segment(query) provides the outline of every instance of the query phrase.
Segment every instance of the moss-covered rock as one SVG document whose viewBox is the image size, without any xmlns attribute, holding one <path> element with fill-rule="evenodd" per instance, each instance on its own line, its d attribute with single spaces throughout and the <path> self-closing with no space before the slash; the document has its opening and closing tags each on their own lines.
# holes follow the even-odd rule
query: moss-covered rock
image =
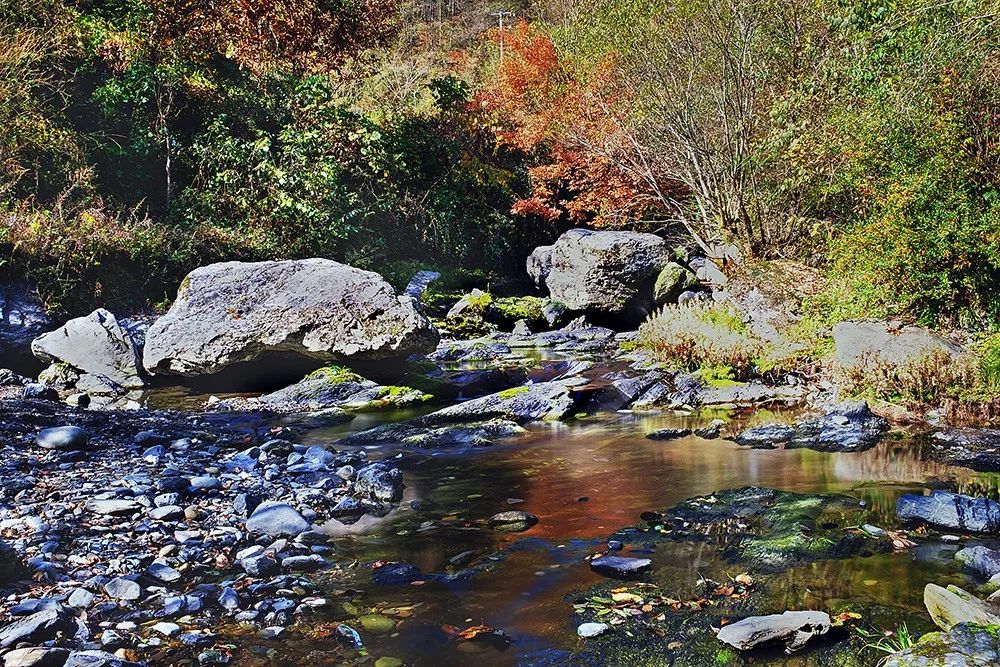
<svg viewBox="0 0 1000 667">
<path fill-rule="evenodd" d="M 1000 665 L 1000 626 L 994 625 L 984 626 L 969 624 L 959 624 L 947 632 L 934 632 L 923 635 L 914 645 L 891 655 L 883 663 L 884 667 L 983 667 Z"/>
<path fill-rule="evenodd" d="M 806 495 L 758 487 L 747 487 L 689 499 L 661 513 L 650 512 L 643 514 L 644 524 L 619 531 L 611 538 L 628 543 L 641 544 L 665 540 L 701 540 L 718 542 L 723 559 L 760 571 L 779 571 L 804 563 L 849 557 L 867 553 L 888 552 L 892 543 L 887 536 L 875 537 L 852 527 L 862 525 L 867 513 L 862 503 L 852 497 L 836 494 Z"/>
</svg>

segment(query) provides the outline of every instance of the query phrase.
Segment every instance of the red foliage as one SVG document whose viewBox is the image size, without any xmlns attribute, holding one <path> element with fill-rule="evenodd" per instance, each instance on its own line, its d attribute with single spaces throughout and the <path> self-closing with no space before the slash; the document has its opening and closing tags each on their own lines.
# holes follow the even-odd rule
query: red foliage
<svg viewBox="0 0 1000 667">
<path fill-rule="evenodd" d="M 523 20 L 503 34 L 505 56 L 493 79 L 474 101 L 474 106 L 488 115 L 495 135 L 502 144 L 534 156 L 536 163 L 530 170 L 533 196 L 515 203 L 514 214 L 538 216 L 550 221 L 601 226 L 620 225 L 633 221 L 648 211 L 654 200 L 644 185 L 631 178 L 618 159 L 624 137 L 608 110 L 627 98 L 627 91 L 615 90 L 611 77 L 598 73 L 612 71 L 610 66 L 599 67 L 584 78 L 559 57 L 552 39 Z M 492 30 L 488 38 L 500 41 L 500 31 Z"/>
</svg>

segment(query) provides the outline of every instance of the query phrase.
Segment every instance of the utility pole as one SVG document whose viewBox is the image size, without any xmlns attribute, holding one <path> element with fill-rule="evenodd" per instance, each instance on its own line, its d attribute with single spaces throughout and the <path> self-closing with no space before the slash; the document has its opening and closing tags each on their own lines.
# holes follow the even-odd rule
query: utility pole
<svg viewBox="0 0 1000 667">
<path fill-rule="evenodd" d="M 504 56 L 504 22 L 505 18 L 514 16 L 513 12 L 502 9 L 492 13 L 492 15 L 498 17 L 500 37 L 500 65 L 503 66 Z"/>
</svg>

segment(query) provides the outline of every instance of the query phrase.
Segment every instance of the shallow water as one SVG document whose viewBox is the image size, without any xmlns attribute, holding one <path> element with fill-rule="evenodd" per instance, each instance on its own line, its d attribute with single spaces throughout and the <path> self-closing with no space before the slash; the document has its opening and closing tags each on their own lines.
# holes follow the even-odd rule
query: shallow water
<svg viewBox="0 0 1000 667">
<path fill-rule="evenodd" d="M 901 493 L 944 487 L 995 495 L 998 477 L 923 461 L 918 438 L 892 438 L 863 453 L 824 453 L 803 449 L 750 450 L 724 440 L 704 440 L 693 436 L 663 443 L 644 439 L 644 433 L 667 426 L 697 426 L 718 414 L 687 417 L 610 414 L 564 424 L 532 425 L 530 437 L 512 444 L 459 452 L 411 452 L 404 507 L 381 522 L 364 522 L 334 540 L 337 562 L 358 561 L 356 567 L 322 576 L 333 600 L 342 600 L 343 589 L 359 590 L 352 603 L 360 613 L 416 604 L 388 637 L 362 632 L 369 656 L 396 656 L 411 665 L 556 664 L 581 644 L 574 633 L 579 621 L 566 597 L 603 581 L 587 567 L 586 556 L 602 550 L 610 533 L 637 522 L 641 511 L 662 510 L 686 498 L 728 488 L 757 485 L 798 492 L 846 492 L 869 503 L 872 523 L 893 527 L 895 501 Z M 926 582 L 964 581 L 948 567 L 949 547 L 926 546 L 903 553 L 816 563 L 785 572 L 770 583 L 767 592 L 777 611 L 790 608 L 830 609 L 844 599 L 889 605 L 919 627 L 924 617 L 921 593 Z M 659 548 L 654 555 L 654 579 L 667 593 L 691 590 L 701 575 L 737 575 L 741 568 L 720 562 L 712 545 L 682 543 Z M 447 559 L 472 549 L 488 567 L 462 582 L 372 588 L 367 563 L 378 560 L 411 562 L 427 573 L 454 572 Z M 453 641 L 441 626 L 465 627 L 480 623 L 503 629 L 514 639 L 506 651 Z M 541 521 L 525 533 L 509 534 L 486 529 L 480 522 L 507 508 L 535 513 Z M 326 639 L 296 642 L 281 650 L 277 665 L 319 661 L 331 646 Z M 312 432 L 302 440 L 310 444 L 331 444 L 342 435 L 400 415 L 368 415 L 346 426 Z M 750 416 L 733 415 L 740 424 L 792 419 L 795 414 L 758 412 Z M 371 451 L 375 458 L 396 452 Z M 330 532 L 343 533 L 342 527 L 330 525 Z M 274 653 L 259 660 L 274 663 Z"/>
</svg>

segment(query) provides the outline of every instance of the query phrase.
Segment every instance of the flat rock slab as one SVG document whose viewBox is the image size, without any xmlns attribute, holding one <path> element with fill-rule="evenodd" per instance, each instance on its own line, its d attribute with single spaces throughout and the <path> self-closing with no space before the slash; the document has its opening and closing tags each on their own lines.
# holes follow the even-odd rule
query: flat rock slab
<svg viewBox="0 0 1000 667">
<path fill-rule="evenodd" d="M 896 512 L 901 520 L 927 523 L 939 528 L 976 533 L 1000 533 L 1000 504 L 993 500 L 940 491 L 935 491 L 929 496 L 905 494 L 897 501 Z"/>
<path fill-rule="evenodd" d="M 931 434 L 928 450 L 929 458 L 942 463 L 965 467 L 982 472 L 991 472 L 1000 471 L 1000 429 L 954 428 L 946 428 Z"/>
<path fill-rule="evenodd" d="M 813 637 L 826 634 L 831 629 L 831 619 L 827 613 L 816 611 L 787 611 L 781 614 L 751 617 L 723 626 L 716 637 L 721 641 L 740 650 L 750 650 L 763 645 L 784 644 L 787 652 L 792 652 L 802 648 Z"/>
<path fill-rule="evenodd" d="M 933 621 L 944 630 L 949 630 L 956 625 L 963 623 L 971 623 L 979 625 L 1000 625 L 1000 605 L 982 600 L 955 585 L 950 585 L 946 588 L 933 584 L 926 584 L 924 591 L 924 603 Z"/>
<path fill-rule="evenodd" d="M 457 404 L 429 414 L 418 420 L 425 425 L 436 425 L 448 423 L 495 419 L 507 419 L 522 423 L 538 420 L 558 420 L 571 413 L 580 398 L 575 388 L 587 382 L 581 378 L 572 378 L 564 381 L 544 382 L 526 385 Z"/>
</svg>

